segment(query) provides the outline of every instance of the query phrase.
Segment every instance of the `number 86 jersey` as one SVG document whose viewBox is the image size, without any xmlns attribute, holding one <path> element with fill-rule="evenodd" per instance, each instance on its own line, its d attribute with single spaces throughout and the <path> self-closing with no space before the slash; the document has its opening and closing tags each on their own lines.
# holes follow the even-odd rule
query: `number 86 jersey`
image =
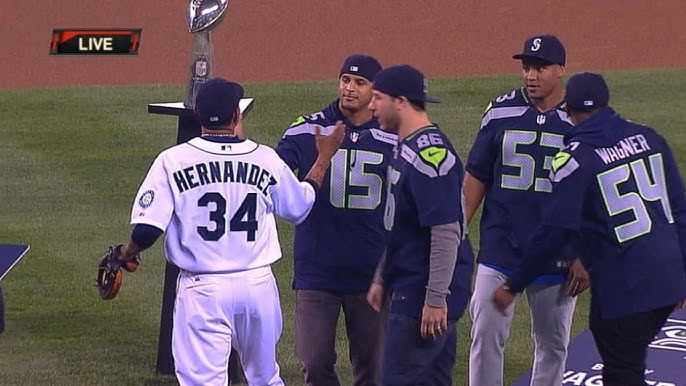
<svg viewBox="0 0 686 386">
<path fill-rule="evenodd" d="M 250 141 L 229 137 L 200 137 L 164 150 L 154 161 L 137 194 L 131 213 L 131 224 L 147 224 L 165 231 L 165 254 L 167 259 L 181 269 L 194 273 L 220 273 L 240 271 L 266 266 L 279 259 L 281 255 L 274 214 L 292 223 L 301 223 L 310 211 L 315 199 L 315 189 L 309 182 L 300 182 L 272 148 Z"/>
</svg>

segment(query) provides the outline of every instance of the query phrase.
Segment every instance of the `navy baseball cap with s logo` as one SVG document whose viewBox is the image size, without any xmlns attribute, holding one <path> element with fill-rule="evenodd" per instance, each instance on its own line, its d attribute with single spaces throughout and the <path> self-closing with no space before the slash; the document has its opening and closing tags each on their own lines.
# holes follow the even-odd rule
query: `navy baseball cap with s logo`
<svg viewBox="0 0 686 386">
<path fill-rule="evenodd" d="M 540 60 L 549 63 L 564 66 L 566 62 L 566 51 L 561 41 L 555 35 L 539 35 L 528 38 L 524 44 L 522 53 L 513 55 L 513 59 L 518 59 L 531 58 Z"/>
</svg>

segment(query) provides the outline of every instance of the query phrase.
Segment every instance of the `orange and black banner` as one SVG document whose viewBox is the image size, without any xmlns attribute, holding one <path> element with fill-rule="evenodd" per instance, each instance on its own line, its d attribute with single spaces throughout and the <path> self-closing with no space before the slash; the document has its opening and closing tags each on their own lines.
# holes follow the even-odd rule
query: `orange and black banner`
<svg viewBox="0 0 686 386">
<path fill-rule="evenodd" d="M 140 47 L 140 40 L 142 29 L 54 29 L 50 46 L 50 55 L 137 55 Z"/>
</svg>

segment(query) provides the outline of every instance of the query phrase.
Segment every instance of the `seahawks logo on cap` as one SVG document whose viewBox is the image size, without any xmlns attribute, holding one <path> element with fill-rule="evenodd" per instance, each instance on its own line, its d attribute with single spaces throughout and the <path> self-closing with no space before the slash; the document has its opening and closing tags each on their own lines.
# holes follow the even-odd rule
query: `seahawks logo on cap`
<svg viewBox="0 0 686 386">
<path fill-rule="evenodd" d="M 148 190 L 141 195 L 138 202 L 140 207 L 144 209 L 150 207 L 154 199 L 155 194 L 153 190 Z"/>
</svg>

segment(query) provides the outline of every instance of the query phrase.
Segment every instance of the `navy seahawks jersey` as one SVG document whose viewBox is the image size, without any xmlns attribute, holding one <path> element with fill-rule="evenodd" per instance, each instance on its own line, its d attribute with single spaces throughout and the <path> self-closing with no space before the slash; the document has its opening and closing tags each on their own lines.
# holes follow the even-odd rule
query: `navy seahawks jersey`
<svg viewBox="0 0 686 386">
<path fill-rule="evenodd" d="M 463 199 L 462 195 L 463 165 L 457 153 L 447 137 L 435 125 L 422 129 L 405 139 L 399 144 L 389 167 L 387 182 L 388 194 L 384 222 L 386 228 L 390 233 L 384 277 L 385 284 L 395 296 L 391 311 L 403 313 L 413 316 L 420 316 L 424 303 L 429 276 L 429 262 L 431 246 L 431 227 L 456 222 L 464 232 Z M 453 320 L 459 317 L 469 296 L 469 286 L 471 279 L 471 268 L 465 270 L 463 263 L 461 268 L 455 268 L 448 298 L 448 317 Z M 461 247 L 458 261 L 472 252 L 468 244 L 468 251 Z"/>
<path fill-rule="evenodd" d="M 671 151 L 665 140 L 652 129 L 623 119 L 611 109 L 607 108 L 595 116 L 583 122 L 572 131 L 567 149 L 556 156 L 552 176 L 555 192 L 551 201 L 556 213 L 545 220 L 562 227 L 582 230 L 583 244 L 590 252 L 585 262 L 590 270 L 592 297 L 602 316 L 610 318 L 632 313 L 646 311 L 674 304 L 686 297 L 686 198 L 682 181 Z"/>
<path fill-rule="evenodd" d="M 524 89 L 520 88 L 493 100 L 486 109 L 482 119 L 481 126 L 469 155 L 466 170 L 486 186 L 480 225 L 480 243 L 478 257 L 479 262 L 507 274 L 516 268 L 522 261 L 522 247 L 541 218 L 543 206 L 551 191 L 551 185 L 548 176 L 553 156 L 564 147 L 563 137 L 573 127 L 561 105 L 542 113 L 532 105 Z M 538 278 L 538 283 L 553 283 L 562 281 L 561 268 L 565 266 L 565 260 L 572 256 L 560 256 L 559 261 L 551 261 L 545 273 L 549 275 Z"/>
<path fill-rule="evenodd" d="M 672 305 L 686 298 L 686 197 L 677 165 L 665 140 L 652 129 L 623 119 L 609 107 L 577 126 L 566 139 L 567 148 L 555 156 L 551 176 L 554 192 L 550 195 L 549 212 L 542 224 L 579 232 L 586 250 L 584 262 L 590 271 L 593 308 L 604 318 L 613 318 Z"/>
<path fill-rule="evenodd" d="M 294 253 L 294 271 L 293 288 L 347 292 L 367 291 L 384 248 L 384 230 L 382 220 L 385 198 L 383 190 L 388 161 L 397 140 L 397 136 L 380 130 L 375 118 L 360 126 L 353 126 L 343 115 L 336 100 L 323 110 L 308 116 L 300 116 L 286 131 L 275 150 L 292 169 L 298 169 L 298 176 L 303 180 L 318 156 L 315 141 L 315 126 L 321 126 L 323 134 L 328 135 L 334 128 L 336 121 L 342 120 L 346 125 L 346 136 L 340 148 L 334 156 L 317 196 L 316 202 L 307 219 L 295 228 Z"/>
</svg>

